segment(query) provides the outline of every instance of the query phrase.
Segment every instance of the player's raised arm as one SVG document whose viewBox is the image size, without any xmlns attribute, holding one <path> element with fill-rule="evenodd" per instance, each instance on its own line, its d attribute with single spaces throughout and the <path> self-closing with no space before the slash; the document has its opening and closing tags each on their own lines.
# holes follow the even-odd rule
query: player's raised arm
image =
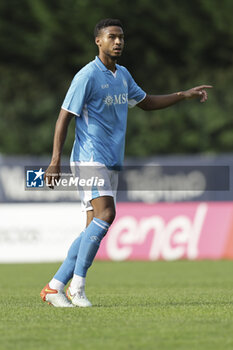
<svg viewBox="0 0 233 350">
<path fill-rule="evenodd" d="M 53 184 L 54 180 L 58 181 L 60 177 L 60 164 L 62 151 L 64 143 L 66 138 L 68 126 L 71 120 L 74 115 L 67 111 L 63 109 L 61 109 L 56 123 L 53 142 L 53 149 L 52 156 L 50 164 L 45 173 L 44 178 L 46 184 L 49 184 L 49 187 L 53 189 L 54 188 Z"/>
<path fill-rule="evenodd" d="M 200 102 L 204 102 L 208 99 L 208 95 L 206 90 L 213 87 L 210 85 L 202 85 L 190 89 L 185 91 L 182 91 L 174 93 L 167 95 L 147 95 L 144 100 L 140 102 L 137 106 L 144 110 L 148 110 L 147 111 L 151 110 L 162 109 L 170 106 L 176 103 L 185 99 L 199 98 Z"/>
</svg>

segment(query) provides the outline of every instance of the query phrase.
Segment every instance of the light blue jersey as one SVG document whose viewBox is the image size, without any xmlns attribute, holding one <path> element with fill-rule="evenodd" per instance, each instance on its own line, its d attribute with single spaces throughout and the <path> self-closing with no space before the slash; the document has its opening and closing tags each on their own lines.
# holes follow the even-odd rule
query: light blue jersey
<svg viewBox="0 0 233 350">
<path fill-rule="evenodd" d="M 80 161 L 92 161 L 101 163 L 105 165 L 109 168 L 122 166 L 124 157 L 125 139 L 127 120 L 128 106 L 132 107 L 144 99 L 146 94 L 135 82 L 126 68 L 116 64 L 116 72 L 114 73 L 107 69 L 97 56 L 96 59 L 85 66 L 76 74 L 73 80 L 61 108 L 68 111 L 76 116 L 76 124 L 75 139 L 71 156 L 71 162 Z"/>
</svg>

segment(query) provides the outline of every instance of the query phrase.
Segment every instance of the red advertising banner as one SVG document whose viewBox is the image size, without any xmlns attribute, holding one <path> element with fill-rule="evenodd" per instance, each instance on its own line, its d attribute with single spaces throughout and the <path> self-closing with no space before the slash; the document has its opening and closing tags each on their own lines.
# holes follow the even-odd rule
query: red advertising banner
<svg viewBox="0 0 233 350">
<path fill-rule="evenodd" d="M 108 233 L 102 242 L 96 259 L 107 260 L 154 260 L 203 259 L 217 259 L 228 258 L 233 259 L 233 202 L 190 202 L 188 203 L 170 203 L 156 204 L 134 203 L 119 203 L 117 206 L 117 216 Z"/>
</svg>

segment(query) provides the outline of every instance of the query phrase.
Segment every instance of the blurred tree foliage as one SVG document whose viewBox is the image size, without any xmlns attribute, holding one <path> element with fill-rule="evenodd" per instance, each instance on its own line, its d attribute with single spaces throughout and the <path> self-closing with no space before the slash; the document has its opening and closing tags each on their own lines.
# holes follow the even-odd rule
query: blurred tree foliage
<svg viewBox="0 0 233 350">
<path fill-rule="evenodd" d="M 195 101 L 186 101 L 167 109 L 147 113 L 135 108 L 129 112 L 126 148 L 126 154 L 133 156 L 173 153 L 222 152 L 231 152 L 233 145 L 233 120 L 232 116 L 233 104 L 232 94 L 233 68 L 233 29 L 232 22 L 233 0 L 197 0 L 193 1 L 179 0 L 136 0 L 132 3 L 120 0 L 2 0 L 0 4 L 0 45 L 1 49 L 0 62 L 0 153 L 11 154 L 50 154 L 55 122 L 63 99 L 74 74 L 98 53 L 93 38 L 93 28 L 100 19 L 108 17 L 120 18 L 124 24 L 126 41 L 124 54 L 119 63 L 125 65 L 130 71 L 140 86 L 148 93 L 162 94 L 186 89 L 195 85 L 205 83 L 214 85 L 214 89 L 209 93 L 209 101 L 203 105 Z M 64 152 L 69 154 L 74 136 L 74 122 L 72 122 Z"/>
</svg>

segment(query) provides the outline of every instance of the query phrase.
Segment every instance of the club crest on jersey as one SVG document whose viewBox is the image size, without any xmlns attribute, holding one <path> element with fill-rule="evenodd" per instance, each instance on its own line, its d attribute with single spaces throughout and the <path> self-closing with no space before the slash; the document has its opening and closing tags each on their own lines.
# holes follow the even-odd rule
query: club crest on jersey
<svg viewBox="0 0 233 350">
<path fill-rule="evenodd" d="M 121 93 L 123 94 L 116 95 L 116 94 L 112 96 L 108 94 L 104 99 L 103 101 L 105 105 L 110 106 L 114 104 L 114 105 L 119 104 L 124 104 L 128 103 L 128 93 Z"/>
<path fill-rule="evenodd" d="M 127 88 L 128 85 L 126 80 L 123 78 L 123 83 L 126 88 Z"/>
</svg>

